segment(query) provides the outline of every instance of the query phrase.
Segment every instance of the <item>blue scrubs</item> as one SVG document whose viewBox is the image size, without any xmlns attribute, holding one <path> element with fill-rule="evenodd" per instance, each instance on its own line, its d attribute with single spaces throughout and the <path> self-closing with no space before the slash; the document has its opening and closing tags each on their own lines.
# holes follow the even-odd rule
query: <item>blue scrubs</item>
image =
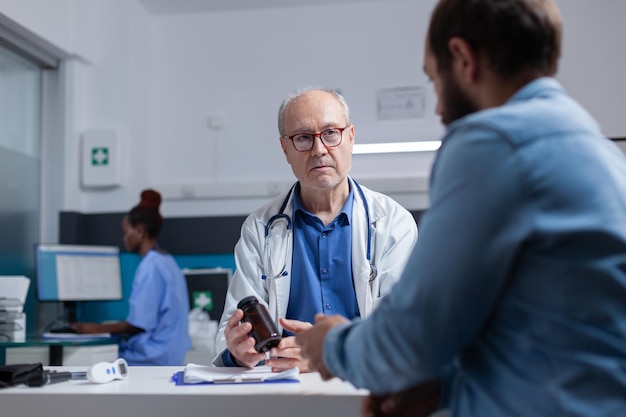
<svg viewBox="0 0 626 417">
<path fill-rule="evenodd" d="M 130 365 L 136 366 L 140 365 L 149 366 L 159 365 L 168 366 L 176 366 L 183 365 L 186 352 L 192 347 L 188 329 L 188 318 L 189 308 L 187 287 L 183 274 L 171 255 L 154 250 L 150 250 L 139 265 L 134 278 L 130 299 L 129 315 L 126 321 L 133 326 L 143 329 L 143 332 L 133 336 L 120 345 L 120 357 L 124 358 Z"/>
</svg>

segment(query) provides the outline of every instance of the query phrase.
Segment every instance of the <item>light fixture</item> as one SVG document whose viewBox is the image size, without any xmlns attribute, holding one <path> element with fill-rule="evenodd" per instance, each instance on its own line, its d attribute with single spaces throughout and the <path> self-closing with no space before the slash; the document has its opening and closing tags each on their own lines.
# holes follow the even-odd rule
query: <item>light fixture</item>
<svg viewBox="0 0 626 417">
<path fill-rule="evenodd" d="M 404 142 L 382 143 L 359 144 L 355 144 L 353 148 L 353 154 L 372 154 L 395 153 L 418 152 L 426 152 L 438 150 L 441 145 L 441 141 L 417 141 L 413 142 Z"/>
</svg>

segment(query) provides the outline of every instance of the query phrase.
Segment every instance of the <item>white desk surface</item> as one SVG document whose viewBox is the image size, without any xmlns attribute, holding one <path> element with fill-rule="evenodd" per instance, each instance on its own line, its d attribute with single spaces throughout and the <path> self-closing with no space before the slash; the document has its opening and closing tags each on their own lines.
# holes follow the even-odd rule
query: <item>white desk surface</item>
<svg viewBox="0 0 626 417">
<path fill-rule="evenodd" d="M 360 408 L 367 391 L 354 388 L 351 384 L 337 379 L 323 382 L 318 373 L 301 374 L 301 383 L 246 384 L 175 386 L 170 377 L 184 367 L 130 367 L 128 380 L 118 380 L 103 384 L 94 384 L 84 380 L 72 380 L 36 388 L 23 385 L 0 390 L 0 414 L 4 417 L 34 416 L 46 414 L 51 416 L 78 417 L 145 416 L 149 417 L 200 416 L 219 417 L 223 416 L 234 417 L 259 416 L 284 417 L 347 417 L 360 415 Z M 45 367 L 60 371 L 86 371 L 87 367 L 68 367 Z"/>
</svg>

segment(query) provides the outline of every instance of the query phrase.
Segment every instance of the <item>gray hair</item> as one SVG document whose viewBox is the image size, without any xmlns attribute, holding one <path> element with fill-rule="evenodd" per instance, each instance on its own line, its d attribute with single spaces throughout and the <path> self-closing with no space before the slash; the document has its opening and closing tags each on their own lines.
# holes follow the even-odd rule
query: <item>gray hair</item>
<svg viewBox="0 0 626 417">
<path fill-rule="evenodd" d="M 285 135 L 283 128 L 284 117 L 287 109 L 291 103 L 303 94 L 312 91 L 321 91 L 329 93 L 336 98 L 343 108 L 343 115 L 348 125 L 352 124 L 351 123 L 350 109 L 345 99 L 338 91 L 331 89 L 320 88 L 309 86 L 298 89 L 285 97 L 279 108 L 278 115 L 278 129 L 281 136 Z"/>
</svg>

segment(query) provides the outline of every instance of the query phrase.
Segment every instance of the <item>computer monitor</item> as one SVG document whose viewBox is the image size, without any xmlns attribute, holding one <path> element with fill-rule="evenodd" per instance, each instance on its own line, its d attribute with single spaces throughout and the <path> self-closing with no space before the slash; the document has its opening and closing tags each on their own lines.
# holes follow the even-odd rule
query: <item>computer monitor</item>
<svg viewBox="0 0 626 417">
<path fill-rule="evenodd" d="M 123 296 L 119 252 L 119 248 L 114 246 L 75 245 L 55 244 L 37 244 L 35 250 L 37 281 L 37 296 L 39 301 L 51 301 L 62 302 L 68 311 L 66 319 L 71 321 L 75 320 L 73 309 L 76 301 L 98 301 L 121 300 Z"/>
<path fill-rule="evenodd" d="M 183 269 L 187 284 L 188 289 L 190 310 L 196 307 L 201 308 L 207 311 L 211 320 L 219 321 L 221 317 L 224 307 L 227 290 L 232 274 L 232 270 L 228 268 L 204 268 L 200 269 Z"/>
</svg>

